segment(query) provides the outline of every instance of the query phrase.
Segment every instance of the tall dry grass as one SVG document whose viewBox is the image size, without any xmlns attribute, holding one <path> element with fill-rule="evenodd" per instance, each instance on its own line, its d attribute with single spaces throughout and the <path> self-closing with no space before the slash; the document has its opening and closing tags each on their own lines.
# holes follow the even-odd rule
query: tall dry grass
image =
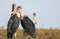
<svg viewBox="0 0 60 39">
<path fill-rule="evenodd" d="M 36 33 L 37 35 L 35 39 L 60 39 L 60 30 L 45 30 L 47 29 L 43 30 L 45 29 L 38 30 L 40 29 L 36 29 Z M 7 39 L 7 33 L 6 35 L 7 31 L 4 29 L 0 29 L 0 39 Z M 24 39 L 23 32 L 24 31 L 20 29 L 18 30 L 17 31 L 17 35 L 16 39 Z M 27 39 L 28 39 L 28 38 L 27 37 Z M 31 39 L 32 39 L 32 38 L 31 37 Z"/>
</svg>

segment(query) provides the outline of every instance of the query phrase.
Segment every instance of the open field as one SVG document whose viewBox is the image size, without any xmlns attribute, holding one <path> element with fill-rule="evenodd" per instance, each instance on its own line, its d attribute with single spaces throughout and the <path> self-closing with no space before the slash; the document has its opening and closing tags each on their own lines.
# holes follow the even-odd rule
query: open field
<svg viewBox="0 0 60 39">
<path fill-rule="evenodd" d="M 38 30 L 39 29 L 36 30 L 37 36 L 35 39 L 60 39 L 60 30 L 42 30 L 44 29 Z M 5 29 L 0 29 L 0 39 L 7 39 L 6 33 L 7 33 Z M 23 30 L 17 30 L 17 38 L 15 39 L 23 39 Z M 27 37 L 27 39 L 28 39 L 28 38 Z M 32 38 L 31 37 L 31 39 L 32 39 Z"/>
</svg>

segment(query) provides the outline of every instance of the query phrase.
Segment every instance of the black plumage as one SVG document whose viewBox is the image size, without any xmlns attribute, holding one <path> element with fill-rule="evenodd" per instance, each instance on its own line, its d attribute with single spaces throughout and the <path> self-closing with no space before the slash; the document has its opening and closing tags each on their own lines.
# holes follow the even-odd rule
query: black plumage
<svg viewBox="0 0 60 39">
<path fill-rule="evenodd" d="M 7 38 L 12 38 L 14 33 L 15 33 L 19 26 L 19 16 L 18 18 L 17 14 L 13 15 L 12 15 L 9 20 L 7 26 Z"/>
<path fill-rule="evenodd" d="M 32 21 L 27 15 L 26 18 L 25 16 L 22 20 L 21 18 L 21 24 L 26 33 L 28 33 L 31 37 L 35 37 L 35 25 Z"/>
</svg>

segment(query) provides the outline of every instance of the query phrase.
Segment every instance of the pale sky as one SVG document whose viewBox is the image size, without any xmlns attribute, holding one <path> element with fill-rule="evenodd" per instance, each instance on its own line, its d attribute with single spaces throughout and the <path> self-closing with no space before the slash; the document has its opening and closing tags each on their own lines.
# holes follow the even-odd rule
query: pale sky
<svg viewBox="0 0 60 39">
<path fill-rule="evenodd" d="M 25 13 L 32 19 L 33 16 L 31 15 L 35 12 L 37 15 L 37 21 L 36 28 L 43 28 L 41 27 L 46 28 L 48 28 L 53 27 L 51 28 L 55 27 L 53 28 L 59 28 L 60 30 L 60 0 L 0 0 L 0 26 L 2 26 L 7 27 L 7 23 L 10 17 L 11 12 L 10 14 L 11 10 L 11 6 L 14 2 L 18 7 L 19 5 L 23 7 L 23 12 L 21 13 Z M 20 25 L 20 27 L 21 27 L 21 26 Z"/>
</svg>

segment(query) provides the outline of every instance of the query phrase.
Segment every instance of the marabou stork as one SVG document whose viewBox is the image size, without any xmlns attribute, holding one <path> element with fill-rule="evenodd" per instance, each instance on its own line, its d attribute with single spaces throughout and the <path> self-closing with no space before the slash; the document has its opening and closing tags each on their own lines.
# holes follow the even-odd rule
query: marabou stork
<svg viewBox="0 0 60 39">
<path fill-rule="evenodd" d="M 12 14 L 8 22 L 7 27 L 7 37 L 8 39 L 12 39 L 14 34 L 18 28 L 19 26 L 19 16 L 18 18 L 17 14 Z M 16 5 L 14 3 L 12 6 L 12 11 L 14 11 Z"/>
<path fill-rule="evenodd" d="M 21 18 L 21 24 L 24 30 L 24 39 L 26 39 L 26 36 L 27 34 L 34 38 L 36 37 L 35 23 L 28 16 L 25 15 L 23 18 Z M 29 39 L 31 38 L 29 37 Z M 22 13 L 21 13 L 22 14 Z M 22 16 L 22 15 L 21 16 Z"/>
</svg>

